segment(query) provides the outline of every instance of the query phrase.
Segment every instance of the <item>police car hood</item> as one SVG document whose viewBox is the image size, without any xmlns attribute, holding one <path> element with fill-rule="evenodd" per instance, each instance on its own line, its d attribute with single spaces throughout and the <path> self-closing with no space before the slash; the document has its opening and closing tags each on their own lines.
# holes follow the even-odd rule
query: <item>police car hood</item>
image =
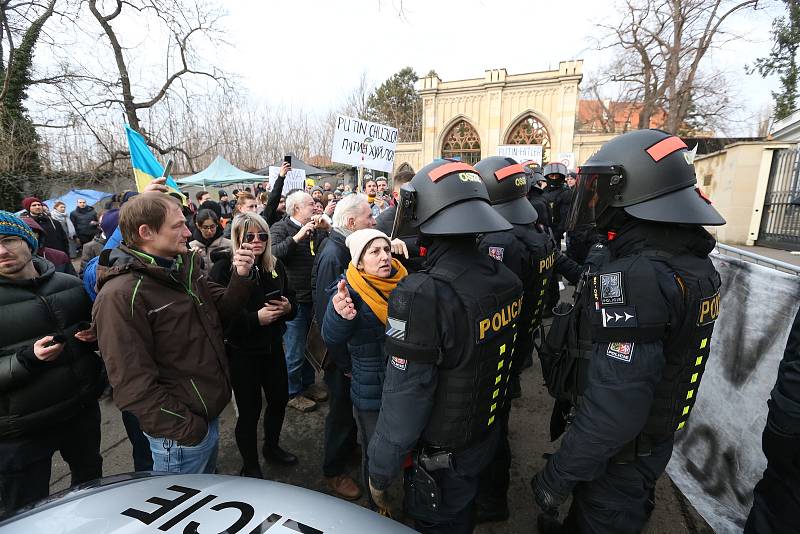
<svg viewBox="0 0 800 534">
<path fill-rule="evenodd" d="M 91 534 L 123 534 L 163 532 L 169 534 L 222 532 L 247 534 L 267 531 L 271 534 L 386 533 L 414 533 L 408 527 L 354 504 L 303 488 L 259 479 L 218 475 L 151 475 L 133 474 L 107 478 L 54 496 L 0 523 L 0 531 L 4 534 L 47 532 Z"/>
</svg>

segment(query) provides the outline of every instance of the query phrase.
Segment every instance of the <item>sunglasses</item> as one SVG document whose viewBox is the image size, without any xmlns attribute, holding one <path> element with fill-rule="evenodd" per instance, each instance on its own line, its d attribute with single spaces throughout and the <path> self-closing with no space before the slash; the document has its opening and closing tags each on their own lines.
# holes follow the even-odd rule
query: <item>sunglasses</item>
<svg viewBox="0 0 800 534">
<path fill-rule="evenodd" d="M 257 236 L 260 242 L 266 242 L 269 236 L 268 232 L 259 232 L 257 233 L 246 233 L 244 236 L 244 241 L 248 243 L 252 243 Z"/>
</svg>

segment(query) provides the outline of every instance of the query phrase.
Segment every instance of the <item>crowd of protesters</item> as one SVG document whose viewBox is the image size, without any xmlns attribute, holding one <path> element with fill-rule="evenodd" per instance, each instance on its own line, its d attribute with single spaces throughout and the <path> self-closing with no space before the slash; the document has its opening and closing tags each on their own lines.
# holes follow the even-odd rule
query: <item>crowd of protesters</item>
<svg viewBox="0 0 800 534">
<path fill-rule="evenodd" d="M 242 461 L 241 475 L 263 478 L 260 456 L 270 464 L 296 465 L 298 457 L 279 444 L 287 406 L 305 414 L 327 401 L 331 404 L 325 424 L 323 474 L 332 492 L 348 500 L 358 499 L 366 487 L 366 446 L 376 424 L 385 363 L 383 348 L 387 295 L 407 271 L 394 255 L 409 257 L 408 245 L 375 228 L 377 218 L 395 214 L 386 179 L 365 179 L 362 194 L 342 185 L 308 180 L 304 189 L 283 193 L 285 176 L 292 168 L 285 162 L 275 183 L 237 190 L 200 191 L 191 197 L 169 190 L 157 179 L 143 193 L 123 192 L 91 206 L 82 197 L 70 214 L 61 200 L 48 207 L 39 197 L 25 197 L 18 213 L 0 211 L 0 308 L 5 313 L 0 361 L 0 517 L 48 495 L 52 455 L 58 450 L 69 465 L 74 485 L 102 476 L 99 397 L 111 393 L 133 448 L 133 470 L 214 473 L 219 440 L 219 415 L 233 397 L 237 406 L 235 439 Z M 306 355 L 309 335 L 325 341 L 327 350 L 321 382 Z M 345 463 L 360 442 L 363 469 L 359 482 L 348 474 Z M 332 297 L 347 289 L 349 297 L 334 306 Z M 396 188 L 412 176 L 402 172 L 395 180 Z M 261 448 L 258 442 L 259 422 L 265 431 Z"/>
</svg>

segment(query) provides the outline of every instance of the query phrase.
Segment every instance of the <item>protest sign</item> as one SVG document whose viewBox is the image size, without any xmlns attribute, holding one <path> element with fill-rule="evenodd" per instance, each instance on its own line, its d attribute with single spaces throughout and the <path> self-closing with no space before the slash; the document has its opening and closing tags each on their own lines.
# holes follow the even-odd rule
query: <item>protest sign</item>
<svg viewBox="0 0 800 534">
<path fill-rule="evenodd" d="M 396 128 L 354 118 L 338 115 L 335 126 L 332 151 L 332 161 L 358 167 L 360 166 L 378 171 L 392 172 L 398 132 Z"/>
<path fill-rule="evenodd" d="M 754 488 L 767 464 L 761 448 L 761 435 L 766 422 L 767 400 L 774 385 L 790 329 L 800 301 L 800 277 L 726 256 L 715 254 L 712 259 L 722 278 L 720 313 L 716 322 L 711 342 L 711 351 L 691 416 L 685 429 L 675 433 L 675 448 L 666 472 L 715 532 L 741 532 L 752 504 Z"/>
<path fill-rule="evenodd" d="M 542 164 L 543 153 L 543 149 L 542 145 L 499 145 L 497 149 L 497 156 L 511 157 L 519 163 L 530 161 L 533 161 L 540 165 Z"/>
<path fill-rule="evenodd" d="M 576 167 L 576 163 L 575 154 L 572 152 L 560 152 L 556 154 L 556 157 L 550 162 L 557 163 L 561 163 L 565 165 L 569 171 L 574 171 Z"/>
<path fill-rule="evenodd" d="M 281 194 L 285 196 L 290 191 L 294 189 L 299 189 L 304 190 L 305 185 L 306 173 L 304 169 L 292 169 L 287 173 Z M 275 182 L 279 175 L 280 167 L 274 166 L 269 166 L 269 176 L 270 188 Z"/>
</svg>

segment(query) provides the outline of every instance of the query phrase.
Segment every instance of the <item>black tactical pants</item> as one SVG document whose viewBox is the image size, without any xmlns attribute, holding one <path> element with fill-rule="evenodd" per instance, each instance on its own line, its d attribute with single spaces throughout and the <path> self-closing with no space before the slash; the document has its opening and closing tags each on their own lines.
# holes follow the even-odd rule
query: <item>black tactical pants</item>
<svg viewBox="0 0 800 534">
<path fill-rule="evenodd" d="M 800 436 L 791 436 L 775 431 L 768 425 L 765 429 L 762 438 L 762 447 L 768 463 L 762 479 L 755 485 L 753 506 L 747 520 L 744 530 L 744 534 L 800 533 L 800 482 Z"/>
<path fill-rule="evenodd" d="M 630 463 L 619 463 L 609 462 L 606 471 L 601 477 L 590 482 L 579 483 L 573 490 L 573 501 L 564 524 L 563 532 L 573 534 L 633 534 L 641 532 L 648 518 L 651 509 L 648 503 L 652 491 L 658 478 L 664 471 L 671 456 L 673 443 L 671 439 L 656 445 L 649 456 L 638 456 Z"/>
<path fill-rule="evenodd" d="M 509 411 L 506 410 L 504 416 L 500 418 L 500 435 L 493 459 L 481 473 L 479 479 L 479 486 L 475 506 L 483 514 L 505 513 L 508 509 L 508 492 L 510 480 L 511 452 L 508 436 L 508 429 Z"/>
<path fill-rule="evenodd" d="M 412 468 L 405 471 L 405 509 L 407 514 L 415 520 L 414 528 L 424 534 L 467 534 L 473 532 L 474 522 L 474 500 L 477 493 L 480 475 L 492 459 L 500 437 L 500 431 L 498 427 L 485 440 L 463 451 L 454 454 L 453 468 L 436 470 L 429 473 L 435 480 L 441 496 L 439 505 L 435 511 L 424 504 L 424 499 L 415 494 L 410 485 L 412 478 Z"/>
<path fill-rule="evenodd" d="M 100 454 L 100 411 L 97 401 L 91 401 L 77 415 L 63 422 L 54 425 L 36 436 L 0 441 L 0 517 L 11 514 L 14 510 L 49 496 L 52 456 L 57 450 L 70 467 L 71 475 L 71 485 L 76 485 L 102 477 L 102 458 Z"/>
</svg>

